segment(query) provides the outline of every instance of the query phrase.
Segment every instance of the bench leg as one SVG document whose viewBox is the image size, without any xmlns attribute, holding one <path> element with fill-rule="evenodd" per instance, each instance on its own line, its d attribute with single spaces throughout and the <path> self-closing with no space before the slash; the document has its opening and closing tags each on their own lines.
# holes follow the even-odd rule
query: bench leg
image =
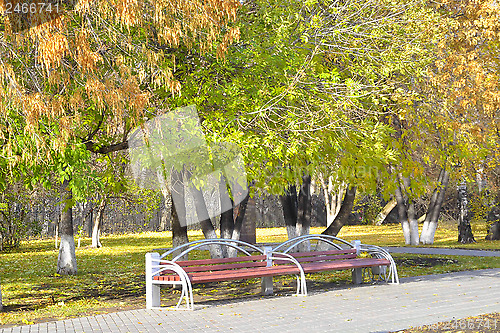
<svg viewBox="0 0 500 333">
<path fill-rule="evenodd" d="M 352 271 L 352 278 L 353 284 L 361 284 L 363 281 L 363 275 L 362 268 L 354 268 Z"/>
<path fill-rule="evenodd" d="M 155 307 L 160 307 L 160 286 L 155 284 L 149 283 L 147 283 L 146 288 L 146 307 L 147 309 L 151 309 Z"/>
<path fill-rule="evenodd" d="M 262 277 L 261 280 L 261 293 L 264 295 L 273 295 L 273 277 L 271 276 L 267 277 Z"/>
</svg>

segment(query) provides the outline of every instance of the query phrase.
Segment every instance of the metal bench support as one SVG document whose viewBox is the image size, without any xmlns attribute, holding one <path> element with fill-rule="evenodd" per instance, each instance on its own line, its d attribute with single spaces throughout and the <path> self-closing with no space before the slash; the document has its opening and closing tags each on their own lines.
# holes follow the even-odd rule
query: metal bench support
<svg viewBox="0 0 500 333">
<path fill-rule="evenodd" d="M 272 275 L 267 277 L 262 277 L 261 280 L 261 294 L 264 295 L 273 295 L 273 279 Z M 267 257 L 266 261 L 267 263 L 266 267 L 271 267 L 272 265 L 272 261 L 271 257 L 272 253 L 272 247 L 268 246 L 263 247 L 264 253 Z"/>
</svg>

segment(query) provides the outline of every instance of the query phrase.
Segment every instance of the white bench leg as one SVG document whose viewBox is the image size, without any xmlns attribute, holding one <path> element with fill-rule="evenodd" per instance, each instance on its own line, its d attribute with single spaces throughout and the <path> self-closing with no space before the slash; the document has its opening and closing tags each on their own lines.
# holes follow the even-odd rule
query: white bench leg
<svg viewBox="0 0 500 333">
<path fill-rule="evenodd" d="M 146 288 L 146 307 L 147 309 L 151 309 L 155 307 L 160 307 L 160 285 L 153 284 L 151 283 L 147 283 Z"/>
<path fill-rule="evenodd" d="M 148 253 L 145 255 L 146 261 L 145 266 L 146 288 L 146 308 L 150 309 L 154 307 L 160 307 L 160 286 L 156 284 L 153 284 L 153 266 L 159 264 L 160 256 L 158 253 Z"/>
<path fill-rule="evenodd" d="M 271 276 L 267 276 L 269 277 L 262 277 L 261 280 L 261 293 L 264 295 L 273 295 L 273 277 Z"/>
<path fill-rule="evenodd" d="M 361 284 L 363 281 L 363 275 L 362 268 L 354 268 L 352 271 L 352 280 L 354 284 Z"/>
</svg>

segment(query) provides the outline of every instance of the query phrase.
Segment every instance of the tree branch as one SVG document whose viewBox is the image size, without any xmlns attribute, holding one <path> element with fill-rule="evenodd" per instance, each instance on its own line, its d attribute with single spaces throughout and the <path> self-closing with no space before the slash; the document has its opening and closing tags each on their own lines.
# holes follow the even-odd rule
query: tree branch
<svg viewBox="0 0 500 333">
<path fill-rule="evenodd" d="M 106 154 L 126 149 L 128 149 L 128 142 L 127 140 L 123 141 L 123 142 L 100 147 L 95 143 L 91 141 L 84 142 L 86 149 L 92 152 L 102 154 Z"/>
</svg>

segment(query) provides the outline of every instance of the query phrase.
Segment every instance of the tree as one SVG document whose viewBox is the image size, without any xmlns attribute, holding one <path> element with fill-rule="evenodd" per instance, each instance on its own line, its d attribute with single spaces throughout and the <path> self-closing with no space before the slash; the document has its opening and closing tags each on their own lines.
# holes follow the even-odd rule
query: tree
<svg viewBox="0 0 500 333">
<path fill-rule="evenodd" d="M 420 238 L 420 241 L 424 244 L 433 244 L 434 236 L 437 226 L 440 212 L 444 199 L 445 192 L 448 185 L 449 179 L 449 171 L 443 168 L 440 171 L 439 177 L 437 182 L 437 186 L 434 190 L 432 195 L 430 201 L 425 218 Z"/>
<path fill-rule="evenodd" d="M 356 186 L 348 186 L 343 200 L 342 205 L 338 213 L 333 221 L 322 234 L 330 235 L 332 236 L 336 236 L 340 230 L 347 221 L 350 214 L 352 210 L 356 193 Z"/>
<path fill-rule="evenodd" d="M 230 239 L 238 239 L 248 198 L 247 179 L 241 159 L 241 155 L 237 147 L 221 143 L 208 145 L 199 123 L 195 106 L 181 107 L 166 115 L 152 119 L 132 133 L 129 139 L 130 153 L 134 176 L 140 185 L 146 187 L 160 188 L 165 197 L 171 194 L 175 212 L 173 239 L 174 244 L 187 240 L 186 226 L 199 223 L 206 238 L 217 238 L 212 218 L 221 214 L 221 234 Z M 225 257 L 229 254 L 227 249 L 218 245 L 213 245 L 210 250 L 212 257 Z M 238 214 L 234 217 L 233 209 L 235 204 L 239 204 Z"/>
<path fill-rule="evenodd" d="M 500 238 L 500 209 L 496 206 L 494 206 L 488 214 L 487 221 L 489 225 L 488 230 L 488 232 L 486 238 L 488 240 L 499 240 Z"/>
<path fill-rule="evenodd" d="M 59 274 L 76 274 L 76 266 L 72 264 L 75 259 L 71 212 L 72 201 L 83 191 L 85 163 L 89 158 L 89 153 L 106 154 L 127 148 L 126 136 L 132 128 L 156 112 L 153 90 L 165 84 L 173 95 L 179 92 L 180 84 L 172 76 L 175 60 L 175 52 L 179 46 L 192 47 L 205 51 L 215 47 L 219 57 L 223 57 L 229 44 L 238 37 L 238 28 L 231 25 L 235 17 L 238 3 L 234 1 L 208 2 L 179 0 L 172 2 L 155 1 L 141 2 L 122 2 L 116 5 L 103 1 L 92 5 L 87 1 L 79 1 L 73 11 L 43 13 L 29 17 L 31 25 L 24 27 L 19 15 L 6 15 L 1 18 L 0 55 L 0 111 L 2 115 L 2 152 L 12 168 L 22 164 L 32 168 L 41 166 L 58 177 L 66 192 L 67 208 L 61 221 L 62 238 L 58 269 Z"/>
<path fill-rule="evenodd" d="M 472 243 L 476 242 L 473 236 L 470 223 L 469 207 L 469 201 L 467 189 L 467 184 L 464 182 L 458 186 L 458 207 L 459 211 L 458 236 L 458 242 L 465 244 Z"/>
<path fill-rule="evenodd" d="M 404 85 L 413 74 L 421 75 L 421 66 L 429 61 L 423 54 L 428 41 L 419 34 L 429 27 L 436 16 L 420 3 L 414 7 L 402 2 L 369 1 L 361 7 L 355 2 L 316 1 L 309 3 L 289 1 L 286 6 L 252 0 L 243 8 L 241 18 L 242 34 L 239 42 L 229 48 L 228 61 L 221 64 L 210 59 L 209 54 L 186 53 L 184 67 L 174 74 L 185 88 L 182 103 L 195 103 L 200 106 L 202 125 L 209 139 L 222 137 L 231 142 L 239 144 L 244 154 L 250 180 L 255 180 L 257 189 L 282 194 L 285 188 L 288 193 L 282 196 L 288 225 L 297 227 L 297 220 L 293 212 L 306 211 L 293 203 L 308 197 L 295 194 L 299 185 L 307 193 L 303 175 L 314 177 L 318 171 L 329 176 L 336 173 L 352 186 L 373 187 L 377 178 L 374 174 L 384 175 L 387 162 L 395 159 L 395 152 L 388 145 L 388 134 L 391 129 L 380 121 L 379 113 L 384 114 L 391 103 L 390 95 L 405 95 Z M 358 168 L 366 168 L 364 172 L 353 172 Z M 415 40 L 408 44 L 409 36 Z M 406 59 L 416 59 L 413 63 Z"/>
<path fill-rule="evenodd" d="M 295 185 L 291 185 L 287 190 L 285 194 L 280 196 L 280 200 L 282 205 L 286 229 L 289 239 L 300 236 L 309 234 L 310 224 L 311 226 L 311 210 L 312 206 L 311 185 L 311 176 L 307 175 L 302 177 L 302 182 L 298 195 L 297 193 Z"/>
<path fill-rule="evenodd" d="M 487 164 L 491 167 L 497 164 L 495 153 L 498 140 L 496 114 L 500 106 L 499 99 L 498 61 L 497 54 L 499 44 L 500 20 L 497 2 L 488 0 L 470 1 L 446 0 L 436 5 L 442 14 L 443 19 L 439 22 L 440 39 L 435 50 L 436 59 L 429 71 L 431 86 L 427 86 L 427 93 L 433 106 L 441 109 L 438 119 L 442 133 L 447 132 L 452 133 L 453 138 L 449 140 L 451 147 L 440 151 L 448 156 L 457 178 L 465 181 L 474 177 L 480 172 L 484 172 L 483 167 Z M 468 202 L 466 184 L 458 186 L 460 214 L 459 241 L 468 242 L 473 240 L 466 206 Z M 432 222 L 427 230 L 429 235 L 423 234 L 421 240 L 425 243 L 433 243 L 430 234 L 434 228 Z M 488 159 L 492 163 L 485 163 Z"/>
</svg>

